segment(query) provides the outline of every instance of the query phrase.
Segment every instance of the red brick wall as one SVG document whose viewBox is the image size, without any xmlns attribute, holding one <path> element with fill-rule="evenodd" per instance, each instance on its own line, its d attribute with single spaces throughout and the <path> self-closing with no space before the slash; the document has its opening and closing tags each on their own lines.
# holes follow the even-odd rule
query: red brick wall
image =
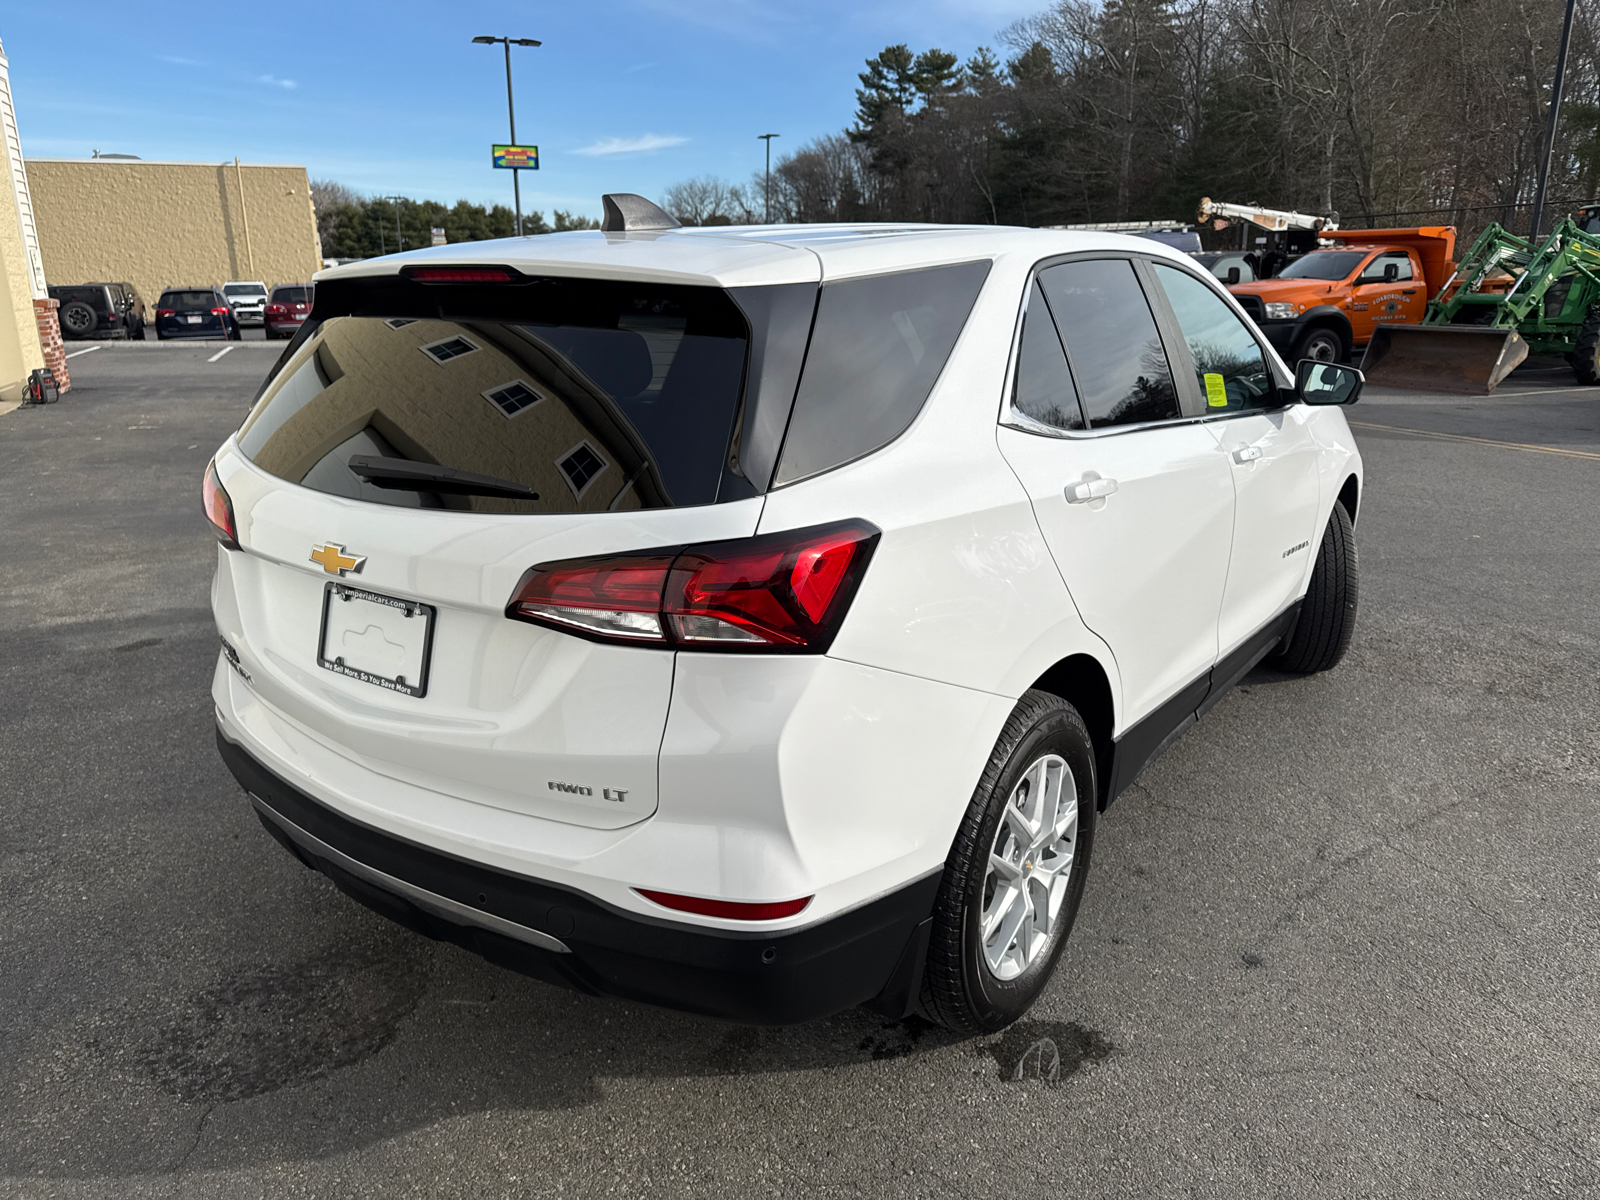
<svg viewBox="0 0 1600 1200">
<path fill-rule="evenodd" d="M 70 380 L 66 362 L 66 353 L 60 329 L 57 310 L 60 302 L 55 299 L 33 300 L 38 330 L 46 367 L 52 370 L 60 393 L 64 394 L 70 390 Z"/>
</svg>

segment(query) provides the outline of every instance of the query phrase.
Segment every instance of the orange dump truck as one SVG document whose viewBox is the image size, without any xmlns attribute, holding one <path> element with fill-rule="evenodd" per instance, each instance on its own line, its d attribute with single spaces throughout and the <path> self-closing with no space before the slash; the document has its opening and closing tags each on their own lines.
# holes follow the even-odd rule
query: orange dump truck
<svg viewBox="0 0 1600 1200">
<path fill-rule="evenodd" d="M 1437 294 L 1454 269 L 1454 226 L 1392 229 L 1324 230 L 1317 237 L 1337 243 L 1297 258 L 1275 278 L 1234 285 L 1229 288 L 1282 355 L 1291 364 L 1303 358 L 1340 362 L 1369 341 L 1376 326 L 1421 323 L 1430 297 Z"/>
</svg>

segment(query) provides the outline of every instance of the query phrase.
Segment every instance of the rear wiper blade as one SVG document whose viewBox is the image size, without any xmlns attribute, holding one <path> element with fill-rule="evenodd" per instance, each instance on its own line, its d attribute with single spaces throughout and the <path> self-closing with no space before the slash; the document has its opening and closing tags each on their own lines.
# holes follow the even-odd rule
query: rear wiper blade
<svg viewBox="0 0 1600 1200">
<path fill-rule="evenodd" d="M 523 500 L 537 500 L 540 496 L 532 488 L 518 482 L 439 465 L 378 456 L 356 455 L 347 460 L 349 469 L 360 478 L 376 487 L 460 495 L 478 495 Z"/>
</svg>

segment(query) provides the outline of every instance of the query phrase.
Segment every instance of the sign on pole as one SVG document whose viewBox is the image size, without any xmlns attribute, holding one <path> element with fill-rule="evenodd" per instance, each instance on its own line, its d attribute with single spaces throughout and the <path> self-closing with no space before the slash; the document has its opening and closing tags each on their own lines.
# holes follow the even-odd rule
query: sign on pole
<svg viewBox="0 0 1600 1200">
<path fill-rule="evenodd" d="M 493 167 L 501 169 L 526 169 L 535 170 L 539 169 L 538 149 L 536 145 L 522 145 L 492 144 Z"/>
<path fill-rule="evenodd" d="M 434 246 L 439 246 L 447 244 L 445 229 L 441 227 L 431 227 L 431 244 Z"/>
</svg>

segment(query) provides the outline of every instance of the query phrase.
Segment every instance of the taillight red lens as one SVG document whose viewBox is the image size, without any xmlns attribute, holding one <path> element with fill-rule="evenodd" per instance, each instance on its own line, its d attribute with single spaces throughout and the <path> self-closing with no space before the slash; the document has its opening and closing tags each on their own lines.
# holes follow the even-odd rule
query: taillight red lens
<svg viewBox="0 0 1600 1200">
<path fill-rule="evenodd" d="M 674 910 L 727 919 L 756 921 L 780 919 L 795 915 L 804 910 L 813 896 L 771 903 L 729 901 L 681 895 L 651 890 L 634 889 L 641 895 L 659 905 Z"/>
<path fill-rule="evenodd" d="M 283 304 L 271 304 L 266 307 L 265 312 L 267 315 L 280 316 L 285 314 L 287 310 Z"/>
<path fill-rule="evenodd" d="M 176 309 L 162 309 L 158 308 L 154 314 L 158 317 L 167 317 L 176 315 Z"/>
<path fill-rule="evenodd" d="M 881 532 L 866 522 L 847 523 L 689 547 L 676 554 L 660 552 L 550 563 L 533 568 L 524 576 L 507 608 L 507 615 L 598 639 L 715 650 L 822 653 L 832 644 Z"/>
<path fill-rule="evenodd" d="M 230 311 L 229 307 L 215 307 L 210 310 L 213 315 L 227 315 Z"/>
<path fill-rule="evenodd" d="M 213 461 L 208 465 L 203 480 L 203 507 L 207 518 L 213 526 L 216 536 L 224 547 L 235 550 L 241 549 L 237 540 L 237 529 L 230 498 L 221 484 Z"/>
<path fill-rule="evenodd" d="M 666 642 L 660 611 L 662 593 L 673 558 L 668 554 L 567 561 L 534 568 L 523 577 L 506 615 L 616 640 Z"/>
</svg>

